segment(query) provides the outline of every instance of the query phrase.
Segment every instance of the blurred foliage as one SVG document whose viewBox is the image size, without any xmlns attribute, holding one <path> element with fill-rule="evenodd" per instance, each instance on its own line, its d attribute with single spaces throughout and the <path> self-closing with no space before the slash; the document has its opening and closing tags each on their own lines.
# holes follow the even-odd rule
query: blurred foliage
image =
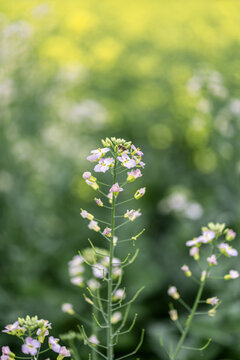
<svg viewBox="0 0 240 360">
<path fill-rule="evenodd" d="M 127 338 L 124 347 L 132 349 L 139 329 L 144 325 L 148 331 L 140 356 L 152 360 L 162 353 L 156 339 L 164 326 L 171 335 L 171 323 L 167 320 L 168 300 L 165 294 L 169 282 L 179 284 L 189 302 L 193 297 L 193 288 L 178 270 L 183 263 L 187 262 L 185 241 L 198 234 L 199 227 L 209 221 L 224 221 L 236 230 L 240 229 L 239 185 L 240 163 L 239 157 L 240 101 L 240 59 L 238 53 L 240 34 L 240 3 L 233 0 L 191 1 L 185 0 L 99 1 L 95 0 L 77 1 L 8 0 L 0 2 L 0 213 L 1 287 L 0 310 L 2 326 L 21 316 L 36 314 L 53 322 L 56 334 L 76 327 L 76 323 L 67 319 L 60 309 L 62 302 L 70 301 L 85 313 L 89 309 L 68 279 L 67 263 L 78 250 L 87 246 L 88 230 L 79 217 L 80 206 L 99 215 L 92 202 L 95 195 L 81 179 L 82 172 L 91 168 L 85 159 L 89 151 L 99 145 L 100 139 L 107 136 L 118 136 L 131 140 L 144 150 L 147 165 L 144 177 L 139 180 L 139 187 L 147 184 L 148 193 L 142 201 L 143 218 L 141 222 L 149 228 L 139 243 L 141 254 L 124 279 L 131 293 L 140 285 L 145 284 L 147 288 L 135 307 L 141 315 L 136 332 Z M 213 284 L 209 294 L 217 290 L 224 302 L 216 318 L 199 320 L 194 329 L 194 342 L 201 345 L 209 335 L 214 339 L 204 359 L 238 359 L 240 323 L 238 282 L 221 286 Z M 1 335 L 1 345 L 9 341 L 6 335 Z M 185 353 L 184 360 L 193 359 L 191 354 Z"/>
</svg>

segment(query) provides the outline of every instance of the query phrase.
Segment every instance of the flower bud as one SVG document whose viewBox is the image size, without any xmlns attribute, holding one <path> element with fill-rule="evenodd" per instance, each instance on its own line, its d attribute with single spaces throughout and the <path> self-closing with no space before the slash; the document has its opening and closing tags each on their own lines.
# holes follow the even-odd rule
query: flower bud
<svg viewBox="0 0 240 360">
<path fill-rule="evenodd" d="M 173 321 L 177 321 L 178 319 L 178 314 L 176 309 L 173 309 L 169 311 L 170 319 Z"/>
<path fill-rule="evenodd" d="M 174 286 L 170 286 L 172 287 L 169 287 L 168 291 L 168 295 L 175 299 L 176 300 L 180 298 L 180 296 L 178 292 L 176 287 Z"/>
</svg>

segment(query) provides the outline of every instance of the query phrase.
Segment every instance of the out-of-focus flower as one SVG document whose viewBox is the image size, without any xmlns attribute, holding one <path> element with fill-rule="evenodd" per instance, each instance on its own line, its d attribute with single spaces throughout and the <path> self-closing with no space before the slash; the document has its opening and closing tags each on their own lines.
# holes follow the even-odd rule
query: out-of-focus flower
<svg viewBox="0 0 240 360">
<path fill-rule="evenodd" d="M 227 244 L 226 243 L 222 243 L 218 245 L 219 251 L 224 255 L 228 257 L 237 256 L 238 256 L 238 251 Z"/>
<path fill-rule="evenodd" d="M 95 201 L 98 206 L 103 207 L 103 203 L 101 199 L 99 198 L 94 198 Z"/>
<path fill-rule="evenodd" d="M 205 244 L 210 242 L 214 239 L 216 235 L 214 231 L 210 230 L 205 230 L 205 232 L 204 230 L 202 234 L 198 239 L 198 241 Z"/>
<path fill-rule="evenodd" d="M 41 344 L 38 340 L 34 339 L 30 338 L 32 337 L 28 337 L 25 339 L 25 343 L 22 346 L 22 352 L 25 354 L 30 354 L 32 356 L 36 355 L 38 351 L 38 348 L 40 348 Z"/>
<path fill-rule="evenodd" d="M 206 303 L 212 305 L 213 306 L 218 304 L 219 300 L 216 296 L 214 297 L 213 297 L 206 299 Z"/>
<path fill-rule="evenodd" d="M 207 261 L 211 267 L 212 266 L 217 265 L 217 262 L 216 257 L 214 254 L 212 255 L 211 256 L 207 258 Z"/>
<path fill-rule="evenodd" d="M 2 349 L 2 356 L 0 358 L 2 360 L 14 360 L 15 358 L 15 354 L 12 352 L 11 351 L 9 347 L 7 346 L 3 346 Z"/>
<path fill-rule="evenodd" d="M 93 162 L 97 161 L 109 151 L 111 150 L 108 148 L 100 148 L 96 150 L 92 150 L 91 153 L 93 155 L 88 156 L 87 159 L 88 160 L 91 162 Z"/>
<path fill-rule="evenodd" d="M 61 360 L 65 357 L 70 357 L 71 355 L 70 351 L 64 346 L 62 346 L 61 348 L 60 346 L 59 354 L 57 358 L 57 360 Z"/>
<path fill-rule="evenodd" d="M 120 193 L 118 192 L 122 192 L 123 190 L 123 188 L 119 187 L 118 181 L 117 183 L 113 184 L 113 185 L 110 189 L 110 193 L 112 193 L 116 196 Z"/>
<path fill-rule="evenodd" d="M 96 231 L 96 232 L 100 231 L 100 227 L 98 226 L 98 222 L 93 220 L 88 224 L 89 229 Z"/>
<path fill-rule="evenodd" d="M 72 277 L 71 279 L 71 283 L 77 286 L 81 287 L 85 284 L 84 283 L 83 277 L 79 276 L 75 276 L 77 277 Z"/>
<path fill-rule="evenodd" d="M 100 187 L 99 186 L 97 183 L 97 179 L 91 175 L 91 172 L 84 172 L 83 174 L 83 178 L 87 184 L 87 185 L 91 186 L 94 190 L 96 190 Z"/>
<path fill-rule="evenodd" d="M 189 254 L 190 252 L 190 257 L 191 255 L 194 259 L 194 260 L 198 261 L 199 259 L 199 248 L 195 246 L 191 248 Z"/>
<path fill-rule="evenodd" d="M 110 169 L 109 168 L 113 166 L 114 162 L 114 159 L 112 158 L 102 158 L 98 161 L 100 162 L 94 167 L 94 171 L 97 172 L 101 172 L 105 173 L 105 172 Z"/>
<path fill-rule="evenodd" d="M 131 170 L 131 171 L 126 174 L 128 174 L 127 179 L 128 182 L 132 182 L 136 180 L 138 178 L 142 176 L 140 169 L 135 169 L 137 170 Z"/>
<path fill-rule="evenodd" d="M 124 215 L 124 217 L 130 219 L 128 220 L 133 221 L 138 217 L 142 215 L 138 210 L 131 209 L 133 210 L 127 210 L 127 211 Z"/>
<path fill-rule="evenodd" d="M 180 296 L 178 292 L 176 287 L 175 286 L 171 286 L 170 288 L 169 286 L 168 292 L 167 292 L 169 296 L 170 296 L 176 300 L 180 298 Z"/>
<path fill-rule="evenodd" d="M 115 293 L 113 297 L 114 302 L 115 301 L 123 299 L 122 300 L 125 298 L 125 295 L 126 297 L 124 289 L 118 289 Z"/>
<path fill-rule="evenodd" d="M 106 267 L 99 263 L 97 263 L 92 267 L 93 275 L 96 277 L 102 279 L 107 276 L 107 271 Z"/>
<path fill-rule="evenodd" d="M 97 337 L 95 336 L 97 335 L 91 335 L 88 339 L 90 343 L 94 345 L 98 345 L 99 343 L 99 341 Z"/>
<path fill-rule="evenodd" d="M 119 237 L 115 236 L 113 238 L 113 245 L 116 246 L 117 244 L 118 238 Z"/>
<path fill-rule="evenodd" d="M 94 218 L 94 216 L 86 211 L 87 210 L 81 210 L 81 211 L 80 215 L 84 218 L 87 218 L 89 220 L 93 220 Z"/>
<path fill-rule="evenodd" d="M 183 265 L 181 268 L 182 272 L 183 270 L 184 272 L 187 277 L 191 277 L 192 273 L 187 265 Z"/>
<path fill-rule="evenodd" d="M 94 279 L 90 279 L 87 283 L 88 287 L 93 291 L 94 291 L 100 287 L 100 283 L 96 280 Z"/>
<path fill-rule="evenodd" d="M 173 309 L 169 311 L 169 315 L 171 320 L 173 321 L 177 321 L 178 319 L 178 313 L 176 309 Z"/>
<path fill-rule="evenodd" d="M 122 320 L 122 316 L 121 312 L 114 312 L 111 317 L 111 322 L 112 324 L 116 324 L 120 321 Z"/>
<path fill-rule="evenodd" d="M 59 343 L 59 339 L 57 338 L 53 338 L 55 337 L 51 336 L 48 338 L 48 342 L 50 349 L 52 349 L 54 352 L 59 353 L 61 346 L 57 343 Z"/>
<path fill-rule="evenodd" d="M 214 317 L 216 313 L 216 309 L 214 307 L 212 310 L 211 308 L 208 312 L 208 314 L 210 317 Z"/>
<path fill-rule="evenodd" d="M 231 229 L 227 229 L 225 236 L 227 242 L 228 241 L 232 241 L 236 236 L 236 232 L 235 232 Z"/>
<path fill-rule="evenodd" d="M 239 272 L 235 270 L 231 270 L 230 269 L 229 274 L 225 275 L 224 278 L 225 280 L 236 279 L 239 277 Z"/>
<path fill-rule="evenodd" d="M 146 187 L 145 187 L 138 189 L 135 194 L 135 196 L 134 194 L 135 199 L 140 199 L 143 195 L 144 197 L 144 195 L 146 191 Z"/>
<path fill-rule="evenodd" d="M 62 304 L 62 308 L 61 306 L 62 311 L 71 315 L 73 315 L 75 312 L 73 308 L 73 305 L 70 303 L 66 303 Z"/>
<path fill-rule="evenodd" d="M 207 273 L 204 269 L 201 274 L 201 280 L 200 278 L 201 282 L 205 281 Z"/>
</svg>

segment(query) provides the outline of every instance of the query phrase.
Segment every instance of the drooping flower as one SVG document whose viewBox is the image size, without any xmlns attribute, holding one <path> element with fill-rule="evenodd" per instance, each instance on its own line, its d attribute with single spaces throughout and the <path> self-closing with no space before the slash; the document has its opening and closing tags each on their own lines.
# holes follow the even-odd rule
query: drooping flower
<svg viewBox="0 0 240 360">
<path fill-rule="evenodd" d="M 93 150 L 91 151 L 91 155 L 87 157 L 87 160 L 91 161 L 89 162 L 93 162 L 97 161 L 109 151 L 111 150 L 108 148 L 98 148 L 100 149 Z"/>
<path fill-rule="evenodd" d="M 101 199 L 99 198 L 94 198 L 95 201 L 98 206 L 103 207 L 103 203 Z"/>
<path fill-rule="evenodd" d="M 216 296 L 214 297 L 213 297 L 206 299 L 206 303 L 212 305 L 213 306 L 218 304 L 219 300 Z"/>
<path fill-rule="evenodd" d="M 60 346 L 59 354 L 57 358 L 57 360 L 61 360 L 65 357 L 70 357 L 71 355 L 70 351 L 64 346 L 62 346 L 61 348 Z"/>
<path fill-rule="evenodd" d="M 142 176 L 140 169 L 135 169 L 137 170 L 131 170 L 131 171 L 126 174 L 128 174 L 127 181 L 128 182 L 132 182 L 136 180 L 138 178 Z"/>
<path fill-rule="evenodd" d="M 59 353 L 61 346 L 57 343 L 59 343 L 59 339 L 57 338 L 53 338 L 55 337 L 51 336 L 48 338 L 48 342 L 50 349 L 52 349 L 54 352 Z"/>
<path fill-rule="evenodd" d="M 116 196 L 120 193 L 118 192 L 122 192 L 123 190 L 123 188 L 119 187 L 118 181 L 117 183 L 113 184 L 113 185 L 110 189 L 110 193 L 112 193 Z"/>
<path fill-rule="evenodd" d="M 135 194 L 134 197 L 134 198 L 138 200 L 139 199 L 143 196 L 144 196 L 144 195 L 146 191 L 146 187 L 145 187 L 138 189 Z"/>
<path fill-rule="evenodd" d="M 75 312 L 73 308 L 73 305 L 70 303 L 66 303 L 62 304 L 62 308 L 61 306 L 62 311 L 71 315 L 73 315 Z"/>
<path fill-rule="evenodd" d="M 105 173 L 105 172 L 110 169 L 109 168 L 113 166 L 114 162 L 114 159 L 112 158 L 104 158 L 100 159 L 98 164 L 94 167 L 94 171 L 97 172 L 101 172 Z"/>
<path fill-rule="evenodd" d="M 235 232 L 231 229 L 227 229 L 225 237 L 226 239 L 226 241 L 232 241 L 236 236 L 236 232 Z"/>
<path fill-rule="evenodd" d="M 189 252 L 191 257 L 192 255 L 194 259 L 194 260 L 198 261 L 199 259 L 199 248 L 195 246 L 191 248 Z"/>
<path fill-rule="evenodd" d="M 225 275 L 224 278 L 225 280 L 236 279 L 239 277 L 239 272 L 235 270 L 231 270 L 230 269 L 229 274 Z"/>
<path fill-rule="evenodd" d="M 112 324 L 116 324 L 120 321 L 122 320 L 122 316 L 121 312 L 117 311 L 118 312 L 114 312 L 111 317 L 111 322 Z"/>
<path fill-rule="evenodd" d="M 169 296 L 170 296 L 176 300 L 180 298 L 180 296 L 178 292 L 176 287 L 175 286 L 171 286 L 170 288 L 169 286 L 168 292 L 167 292 Z"/>
<path fill-rule="evenodd" d="M 131 209 L 133 210 L 127 210 L 127 211 L 124 215 L 124 217 L 130 219 L 128 220 L 133 221 L 138 217 L 142 215 L 138 210 Z"/>
<path fill-rule="evenodd" d="M 38 351 L 39 347 L 40 349 L 41 344 L 38 340 L 34 339 L 30 338 L 32 337 L 28 337 L 25 339 L 25 343 L 22 346 L 22 352 L 25 354 L 30 354 L 32 356 L 36 355 Z"/>
<path fill-rule="evenodd" d="M 214 254 L 212 255 L 211 256 L 207 258 L 207 261 L 211 267 L 212 266 L 217 265 L 217 262 L 216 257 Z"/>
<path fill-rule="evenodd" d="M 178 319 L 178 314 L 176 309 L 171 309 L 169 312 L 170 319 L 173 321 L 177 321 Z"/>
<path fill-rule="evenodd" d="M 84 172 L 83 175 L 83 177 L 85 181 L 87 184 L 87 185 L 91 186 L 94 190 L 96 190 L 100 187 L 99 186 L 97 183 L 97 179 L 91 175 L 91 172 Z"/>
<path fill-rule="evenodd" d="M 183 270 L 184 272 L 187 277 L 191 277 L 192 273 L 187 265 L 183 265 L 181 268 L 182 272 Z"/>
<path fill-rule="evenodd" d="M 123 164 L 121 165 L 129 169 L 134 168 L 136 166 L 136 162 L 135 160 L 130 158 L 126 153 L 124 153 L 120 156 L 122 157 L 118 156 L 117 159 Z"/>
<path fill-rule="evenodd" d="M 94 345 L 98 345 L 99 344 L 99 340 L 97 339 L 96 335 L 91 335 L 88 339 L 90 343 Z"/>
<path fill-rule="evenodd" d="M 111 237 L 111 228 L 107 227 L 106 227 L 102 233 L 104 235 L 108 237 Z"/>
<path fill-rule="evenodd" d="M 219 251 L 224 255 L 228 257 L 237 256 L 238 256 L 238 251 L 227 244 L 225 243 L 220 243 L 222 244 L 218 245 Z"/>
<path fill-rule="evenodd" d="M 86 211 L 86 210 L 81 209 L 81 213 L 80 214 L 83 218 L 87 218 L 89 220 L 93 220 L 94 218 L 94 216 Z"/>
<path fill-rule="evenodd" d="M 96 232 L 100 231 L 100 227 L 98 226 L 98 222 L 93 220 L 88 224 L 89 229 L 96 231 Z"/>
</svg>

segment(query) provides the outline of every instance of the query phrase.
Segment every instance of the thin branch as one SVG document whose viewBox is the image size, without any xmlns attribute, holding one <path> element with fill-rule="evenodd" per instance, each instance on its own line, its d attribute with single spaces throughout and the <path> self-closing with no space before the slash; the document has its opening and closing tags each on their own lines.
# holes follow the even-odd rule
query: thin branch
<svg viewBox="0 0 240 360">
<path fill-rule="evenodd" d="M 144 329 L 142 329 L 141 337 L 139 343 L 135 349 L 135 350 L 128 354 L 124 356 L 118 358 L 115 360 L 120 360 L 128 357 L 133 355 L 138 351 L 141 346 L 143 342 L 144 336 Z"/>
</svg>

